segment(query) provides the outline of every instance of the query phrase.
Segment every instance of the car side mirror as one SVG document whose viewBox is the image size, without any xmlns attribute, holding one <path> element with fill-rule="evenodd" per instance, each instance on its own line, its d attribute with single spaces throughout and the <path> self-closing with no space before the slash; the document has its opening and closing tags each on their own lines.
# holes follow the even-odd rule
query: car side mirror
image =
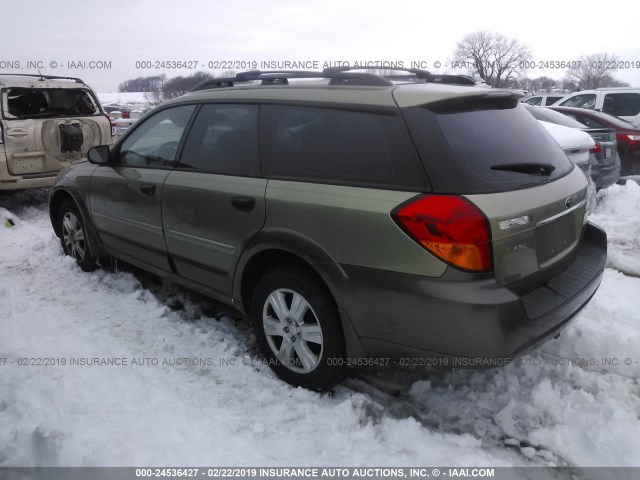
<svg viewBox="0 0 640 480">
<path fill-rule="evenodd" d="M 107 164 L 111 162 L 112 157 L 108 146 L 104 145 L 93 147 L 88 151 L 87 157 L 90 163 L 99 165 L 103 164 Z"/>
</svg>

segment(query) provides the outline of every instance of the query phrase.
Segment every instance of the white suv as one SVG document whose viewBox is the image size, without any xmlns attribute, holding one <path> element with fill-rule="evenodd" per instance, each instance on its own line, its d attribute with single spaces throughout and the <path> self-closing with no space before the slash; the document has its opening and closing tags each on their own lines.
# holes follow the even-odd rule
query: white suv
<svg viewBox="0 0 640 480">
<path fill-rule="evenodd" d="M 602 88 L 577 92 L 567 96 L 555 104 L 559 106 L 590 109 L 603 112 L 615 116 L 619 117 L 640 127 L 640 88 L 624 87 L 618 88 Z"/>
<path fill-rule="evenodd" d="M 548 106 L 553 104 L 564 98 L 565 94 L 552 93 L 554 94 L 536 94 L 525 98 L 521 100 L 523 104 L 524 103 L 535 106 Z"/>
<path fill-rule="evenodd" d="M 112 133 L 110 120 L 102 110 L 94 92 L 81 79 L 40 75 L 22 75 L 0 74 L 0 191 L 52 186 L 58 170 L 82 159 L 92 146 L 112 144 Z"/>
</svg>

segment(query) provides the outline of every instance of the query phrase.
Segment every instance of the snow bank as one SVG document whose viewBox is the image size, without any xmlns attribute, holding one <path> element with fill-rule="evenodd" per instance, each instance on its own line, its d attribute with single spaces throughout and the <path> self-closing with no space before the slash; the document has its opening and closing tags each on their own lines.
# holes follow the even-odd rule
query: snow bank
<svg viewBox="0 0 640 480">
<path fill-rule="evenodd" d="M 150 94 L 143 92 L 111 92 L 109 93 L 97 93 L 98 98 L 101 104 L 144 104 L 148 103 L 147 96 Z"/>
<path fill-rule="evenodd" d="M 377 373 L 380 388 L 361 380 L 348 380 L 330 396 L 294 389 L 277 380 L 267 367 L 255 361 L 253 336 L 247 323 L 222 315 L 217 305 L 177 288 L 144 283 L 129 273 L 81 272 L 72 260 L 64 256 L 50 226 L 46 210 L 46 195 L 23 194 L 0 198 L 0 295 L 3 314 L 0 323 L 0 371 L 0 466 L 288 465 L 305 466 L 423 465 L 482 466 L 516 465 L 640 466 L 640 320 L 640 280 L 608 268 L 596 296 L 559 338 L 507 367 L 486 371 L 431 372 L 395 369 Z M 594 220 L 608 230 L 611 267 L 633 273 L 640 245 L 640 188 L 633 182 L 603 190 Z M 69 365 L 69 359 L 126 359 L 127 365 Z M 26 366 L 17 364 L 31 358 L 50 358 L 53 365 Z M 384 386 L 398 386 L 399 396 L 383 394 Z M 11 229 L 2 226 L 8 217 L 16 223 Z"/>
<path fill-rule="evenodd" d="M 631 275 L 640 276 L 640 186 L 636 181 L 628 180 L 624 186 L 615 184 L 598 193 L 599 201 L 596 209 L 590 220 L 604 228 L 607 232 L 609 240 L 608 261 L 607 265 L 620 271 Z"/>
<path fill-rule="evenodd" d="M 630 278 L 612 270 L 606 270 L 601 287 L 591 302 L 557 340 L 552 340 L 530 355 L 517 360 L 508 367 L 485 372 L 456 371 L 452 378 L 422 380 L 413 384 L 410 393 L 412 399 L 423 406 L 430 419 L 444 425 L 452 423 L 464 431 L 472 431 L 481 437 L 502 438 L 505 444 L 517 448 L 525 455 L 539 458 L 556 465 L 599 466 L 640 466 L 640 439 L 637 434 L 640 429 L 640 391 L 638 383 L 640 376 L 640 324 L 637 313 L 640 309 L 640 279 Z"/>
<path fill-rule="evenodd" d="M 205 313 L 208 308 L 172 292 L 166 303 L 183 306 L 174 310 L 162 303 L 131 274 L 99 271 L 83 274 L 71 259 L 64 256 L 50 226 L 44 206 L 39 209 L 24 209 L 17 214 L 0 208 L 0 218 L 13 218 L 14 228 L 0 228 L 0 303 L 4 312 L 0 326 L 0 356 L 8 359 L 0 369 L 0 466 L 292 465 L 482 465 L 501 466 L 526 463 L 513 452 L 483 447 L 482 439 L 470 434 L 456 434 L 430 430 L 411 418 L 395 418 L 386 414 L 385 408 L 366 395 L 341 387 L 332 397 L 292 388 L 277 380 L 265 365 L 251 365 L 252 339 L 246 324 L 226 317 L 215 319 Z M 69 359 L 127 359 L 127 366 L 70 366 Z M 66 359 L 67 365 L 25 366 L 17 363 L 30 358 Z M 186 365 L 163 365 L 184 358 L 191 359 Z M 158 365 L 145 364 L 145 359 L 158 359 Z M 220 366 L 223 360 L 237 365 Z"/>
</svg>

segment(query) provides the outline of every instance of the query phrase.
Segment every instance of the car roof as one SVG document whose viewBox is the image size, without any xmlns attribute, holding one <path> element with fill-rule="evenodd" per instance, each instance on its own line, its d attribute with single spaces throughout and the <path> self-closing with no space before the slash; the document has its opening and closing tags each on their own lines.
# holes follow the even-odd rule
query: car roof
<svg viewBox="0 0 640 480">
<path fill-rule="evenodd" d="M 15 74 L 0 74 L 0 87 L 13 86 L 25 88 L 89 88 L 81 79 L 74 77 L 66 77 L 43 75 Z"/>
<path fill-rule="evenodd" d="M 640 87 L 601 87 L 596 89 L 594 90 L 596 91 L 640 91 Z"/>
<path fill-rule="evenodd" d="M 609 114 L 605 112 L 595 111 L 590 109 L 586 109 L 574 107 L 569 107 L 554 105 L 546 107 L 556 111 L 570 113 L 575 113 L 575 114 L 602 120 L 618 127 L 631 130 L 639 130 L 634 125 L 634 124 L 618 117 Z"/>
<path fill-rule="evenodd" d="M 165 103 L 180 103 L 188 101 L 227 100 L 261 101 L 270 100 L 276 101 L 323 102 L 380 106 L 396 106 L 405 107 L 421 105 L 450 98 L 485 96 L 521 96 L 508 90 L 482 88 L 440 84 L 394 83 L 389 86 L 356 86 L 330 85 L 326 82 L 293 82 L 288 85 L 267 86 L 257 85 L 247 85 L 190 92 L 181 97 L 171 100 Z"/>
<path fill-rule="evenodd" d="M 383 76 L 369 73 L 357 73 L 344 69 L 326 69 L 322 72 L 298 71 L 280 71 L 266 72 L 256 71 L 242 72 L 231 78 L 216 78 L 202 82 L 189 93 L 164 103 L 169 104 L 206 101 L 287 101 L 332 103 L 387 107 L 405 107 L 421 105 L 450 98 L 485 96 L 518 97 L 523 95 L 519 92 L 489 88 L 475 83 L 472 77 L 460 75 L 433 75 L 426 71 L 414 69 L 405 69 L 409 74 Z"/>
<path fill-rule="evenodd" d="M 352 67 L 338 67 L 315 71 L 250 71 L 238 73 L 235 77 L 215 78 L 201 82 L 185 95 L 169 101 L 165 105 L 179 103 L 207 101 L 284 101 L 349 104 L 366 106 L 393 107 L 415 106 L 450 98 L 485 96 L 509 96 L 517 98 L 523 95 L 519 92 L 489 88 L 478 84 L 475 78 L 465 75 L 434 75 L 427 71 L 418 69 L 394 69 L 402 74 L 379 75 L 368 72 L 356 72 L 362 68 Z"/>
</svg>

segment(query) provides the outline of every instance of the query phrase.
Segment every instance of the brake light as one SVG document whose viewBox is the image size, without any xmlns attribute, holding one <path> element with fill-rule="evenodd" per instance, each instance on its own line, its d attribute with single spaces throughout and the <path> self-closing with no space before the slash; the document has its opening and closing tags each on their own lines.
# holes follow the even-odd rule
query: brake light
<svg viewBox="0 0 640 480">
<path fill-rule="evenodd" d="M 632 141 L 640 141 L 640 135 L 627 135 L 628 139 Z"/>
<path fill-rule="evenodd" d="M 476 272 L 492 270 L 491 234 L 488 220 L 477 207 L 462 197 L 443 195 L 421 195 L 399 206 L 391 214 L 392 218 L 410 237 L 434 255 L 455 267 L 463 270 Z"/>
<path fill-rule="evenodd" d="M 596 142 L 594 148 L 593 146 L 590 150 L 590 153 L 600 153 L 601 151 L 601 144 Z"/>
</svg>

